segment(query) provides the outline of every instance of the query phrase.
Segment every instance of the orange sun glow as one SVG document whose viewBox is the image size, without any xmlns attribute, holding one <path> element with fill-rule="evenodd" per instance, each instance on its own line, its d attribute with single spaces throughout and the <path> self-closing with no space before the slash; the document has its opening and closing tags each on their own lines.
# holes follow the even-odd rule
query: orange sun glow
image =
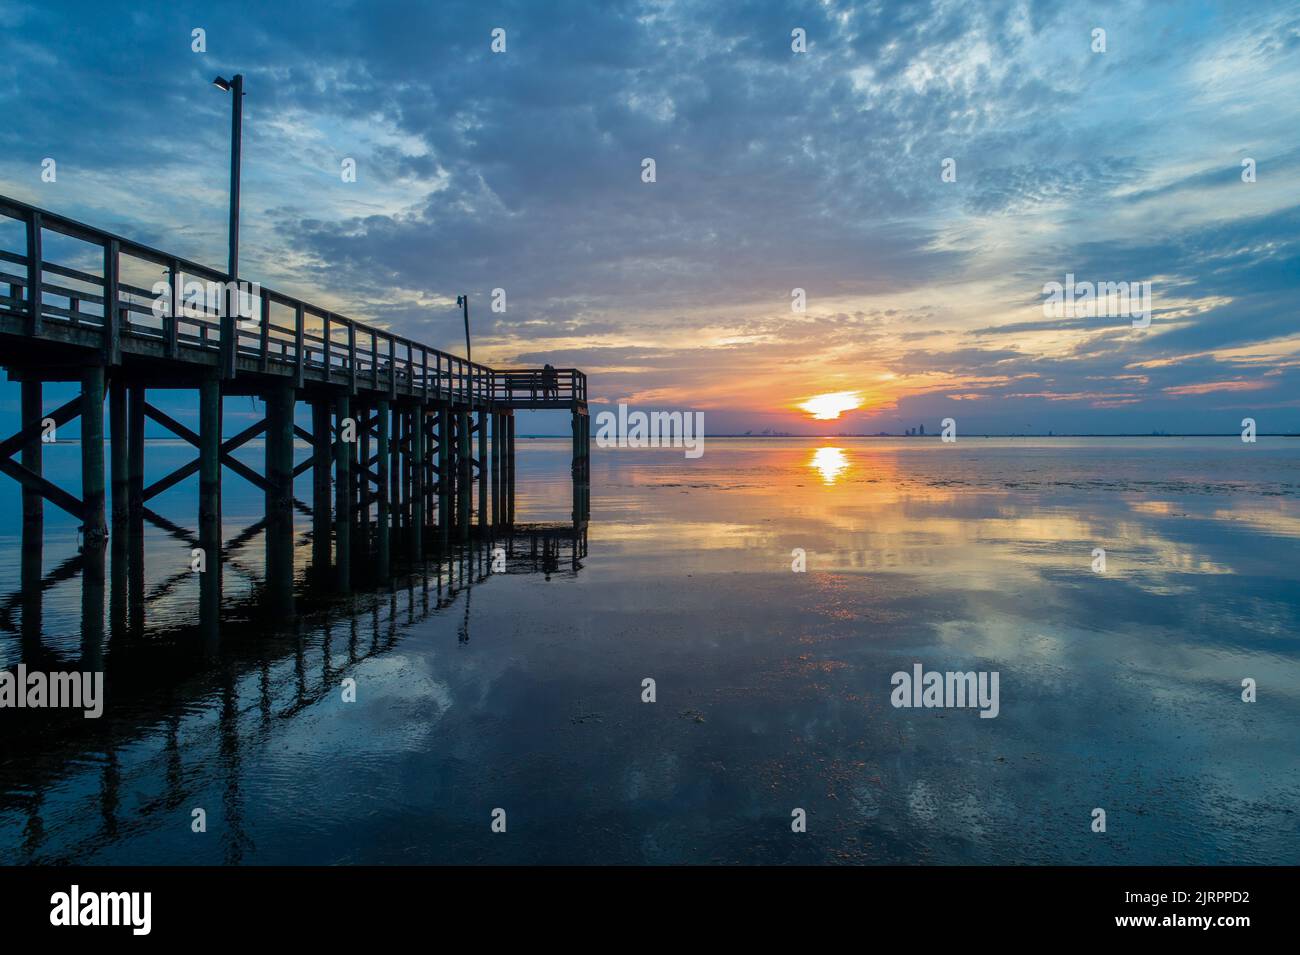
<svg viewBox="0 0 1300 955">
<path fill-rule="evenodd" d="M 850 465 L 844 449 L 836 447 L 821 447 L 815 451 L 808 465 L 819 472 L 825 484 L 830 485 L 834 484 L 838 478 Z"/>
<path fill-rule="evenodd" d="M 841 413 L 859 408 L 862 403 L 861 396 L 856 392 L 834 392 L 814 396 L 798 404 L 799 408 L 809 413 L 812 418 L 818 420 L 831 420 L 838 419 Z"/>
</svg>

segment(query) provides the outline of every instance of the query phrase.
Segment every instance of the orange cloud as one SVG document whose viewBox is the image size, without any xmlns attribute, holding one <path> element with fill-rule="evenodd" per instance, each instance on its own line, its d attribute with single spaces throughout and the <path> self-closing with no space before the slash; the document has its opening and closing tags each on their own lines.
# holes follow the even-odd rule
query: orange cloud
<svg viewBox="0 0 1300 955">
<path fill-rule="evenodd" d="M 1173 395 L 1196 395 L 1224 391 L 1232 392 L 1241 391 L 1249 391 L 1265 389 L 1271 386 L 1269 382 L 1255 381 L 1226 381 L 1224 382 L 1211 382 L 1167 387 L 1162 389 L 1165 393 Z"/>
</svg>

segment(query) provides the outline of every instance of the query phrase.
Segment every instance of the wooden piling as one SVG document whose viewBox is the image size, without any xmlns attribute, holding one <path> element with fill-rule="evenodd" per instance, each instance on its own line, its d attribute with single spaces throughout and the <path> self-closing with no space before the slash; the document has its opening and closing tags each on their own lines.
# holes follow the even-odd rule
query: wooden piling
<svg viewBox="0 0 1300 955">
<path fill-rule="evenodd" d="M 335 486 L 335 549 L 336 585 L 343 594 L 351 591 L 352 464 L 356 441 L 345 440 L 350 414 L 350 398 L 345 394 L 336 397 Z"/>
<path fill-rule="evenodd" d="M 491 425 L 491 522 L 494 527 L 502 525 L 501 498 L 501 485 L 502 428 L 503 414 L 493 411 L 490 416 Z"/>
<path fill-rule="evenodd" d="M 266 530 L 265 534 L 266 578 L 268 592 L 277 611 L 291 612 L 292 606 L 294 568 L 293 457 L 295 393 L 291 385 L 272 387 L 265 397 L 267 427 L 265 438 L 265 476 L 269 485 L 265 493 Z"/>
<path fill-rule="evenodd" d="M 145 444 L 144 440 L 146 391 L 144 385 L 132 385 L 128 395 L 128 448 L 127 452 L 128 476 L 128 624 L 131 631 L 138 632 L 143 628 L 145 596 L 144 537 L 143 525 L 144 501 Z"/>
<path fill-rule="evenodd" d="M 34 429 L 32 437 L 22 445 L 20 461 L 23 467 L 37 476 L 42 475 L 43 444 L 40 430 L 43 419 L 43 386 L 40 380 L 23 380 L 21 387 L 21 424 L 23 429 Z M 24 483 L 21 488 L 22 514 L 24 535 L 31 531 L 39 545 L 43 530 L 44 499 L 39 489 Z"/>
<path fill-rule="evenodd" d="M 200 576 L 200 618 L 208 628 L 215 628 L 220 612 L 222 567 L 221 544 L 220 458 L 222 403 L 220 382 L 214 374 L 202 379 L 199 390 L 199 541 L 204 557 L 204 569 Z"/>
<path fill-rule="evenodd" d="M 109 442 L 110 464 L 111 526 L 109 537 L 110 549 L 110 625 L 113 635 L 124 631 L 127 620 L 127 591 L 129 487 L 127 388 L 119 376 L 115 374 L 109 381 Z"/>
<path fill-rule="evenodd" d="M 22 633 L 26 656 L 29 649 L 34 652 L 39 647 L 41 636 L 41 584 L 43 573 L 43 532 L 44 498 L 37 489 L 23 483 L 21 492 L 22 508 L 21 562 L 22 608 Z M 43 419 L 42 384 L 39 380 L 24 380 L 21 385 L 21 426 L 25 429 L 32 429 L 31 438 L 23 444 L 20 459 L 22 466 L 34 474 L 41 476 L 43 444 L 39 428 Z"/>
<path fill-rule="evenodd" d="M 427 402 L 421 405 L 421 426 L 423 430 L 423 438 L 421 467 L 424 478 L 423 492 L 424 498 L 425 529 L 426 537 L 429 528 L 434 522 L 437 513 L 438 475 L 435 453 L 435 448 L 438 442 L 437 431 L 437 415 L 433 405 Z"/>
<path fill-rule="evenodd" d="M 488 414 L 486 410 L 479 410 L 477 414 L 478 426 L 477 458 L 478 470 L 478 524 L 480 528 L 485 528 L 488 522 L 487 508 L 488 504 L 488 479 L 489 475 L 487 442 L 488 432 Z"/>
<path fill-rule="evenodd" d="M 376 491 L 377 505 L 376 528 L 376 571 L 380 580 L 386 580 L 389 575 L 391 554 L 389 489 L 390 449 L 390 422 L 389 401 L 381 399 L 376 403 L 377 421 L 377 456 Z"/>
<path fill-rule="evenodd" d="M 411 553 L 412 559 L 418 562 L 423 560 L 426 505 L 425 483 L 426 459 L 425 438 L 426 434 L 425 409 L 424 404 L 417 404 L 412 412 L 411 451 L 413 460 L 411 493 L 412 499 L 412 518 Z"/>
<path fill-rule="evenodd" d="M 457 410 L 458 465 L 456 480 L 457 506 L 457 521 L 460 539 L 465 540 L 469 538 L 472 497 L 472 469 L 470 423 L 470 412 L 466 409 Z"/>
<path fill-rule="evenodd" d="M 514 414 L 507 414 L 506 423 L 506 441 L 505 460 L 507 469 L 506 474 L 506 524 L 513 525 L 515 518 L 516 465 L 515 457 L 516 453 L 516 424 Z"/>
<path fill-rule="evenodd" d="M 584 416 L 575 411 L 573 415 L 574 419 L 573 435 L 574 439 L 574 475 L 575 481 L 581 477 L 583 465 Z"/>
<path fill-rule="evenodd" d="M 360 465 L 356 473 L 357 535 L 355 543 L 362 561 L 362 566 L 369 566 L 366 559 L 370 552 L 370 512 L 372 501 L 370 476 L 371 438 L 371 407 L 367 404 L 361 404 L 357 409 L 355 416 L 357 420 L 359 456 Z"/>
<path fill-rule="evenodd" d="M 148 395 L 143 385 L 133 385 L 129 390 L 127 416 L 127 503 L 130 532 L 132 536 L 143 533 L 143 497 L 145 462 L 145 406 Z"/>
<path fill-rule="evenodd" d="M 449 469 L 446 477 L 449 515 L 448 520 L 448 535 L 458 525 L 460 486 L 460 417 L 454 406 L 449 405 L 447 415 L 447 432 Z"/>
<path fill-rule="evenodd" d="M 104 403 L 105 371 L 102 365 L 92 365 L 82 370 L 81 420 L 82 495 L 83 511 L 83 542 L 86 553 L 103 548 L 107 535 L 105 503 L 104 441 Z"/>
<path fill-rule="evenodd" d="M 400 508 L 403 533 L 401 540 L 402 552 L 409 558 L 411 549 L 412 519 L 411 484 L 412 480 L 411 459 L 410 406 L 406 405 L 398 410 L 396 417 L 397 445 L 399 449 L 396 478 L 399 490 Z"/>
<path fill-rule="evenodd" d="M 317 399 L 311 402 L 312 418 L 312 458 L 313 568 L 319 582 L 325 582 L 328 578 L 327 570 L 331 559 L 331 456 L 332 437 L 330 423 L 330 404 L 328 399 Z"/>
<path fill-rule="evenodd" d="M 390 420 L 388 425 L 389 441 L 388 481 L 389 507 L 392 532 L 390 547 L 400 546 L 404 525 L 402 508 L 404 499 L 402 495 L 401 474 L 401 438 L 400 433 L 401 407 L 393 403 L 390 407 Z"/>
<path fill-rule="evenodd" d="M 439 404 L 437 421 L 438 433 L 438 519 L 440 540 L 445 544 L 448 538 L 451 519 L 452 491 L 453 478 L 451 461 L 453 442 L 450 406 L 446 401 Z"/>
<path fill-rule="evenodd" d="M 129 486 L 127 389 L 125 382 L 115 375 L 109 386 L 109 436 L 111 515 L 113 535 L 125 534 L 129 509 Z"/>
</svg>

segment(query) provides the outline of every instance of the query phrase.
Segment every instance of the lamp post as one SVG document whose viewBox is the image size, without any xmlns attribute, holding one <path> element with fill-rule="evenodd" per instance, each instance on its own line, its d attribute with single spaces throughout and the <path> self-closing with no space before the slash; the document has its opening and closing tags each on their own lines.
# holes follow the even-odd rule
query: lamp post
<svg viewBox="0 0 1300 955">
<path fill-rule="evenodd" d="M 240 177 L 242 146 L 242 114 L 243 74 L 235 74 L 230 81 L 219 75 L 213 82 L 216 87 L 232 94 L 231 173 L 229 221 L 229 243 L 227 304 L 220 318 L 221 372 L 223 378 L 231 379 L 235 376 L 237 349 L 239 298 L 237 282 L 239 229 Z"/>
<path fill-rule="evenodd" d="M 457 305 L 462 307 L 463 313 L 466 339 L 467 361 L 472 362 L 470 343 L 469 321 L 468 314 L 468 295 L 464 294 L 457 297 Z"/>
</svg>

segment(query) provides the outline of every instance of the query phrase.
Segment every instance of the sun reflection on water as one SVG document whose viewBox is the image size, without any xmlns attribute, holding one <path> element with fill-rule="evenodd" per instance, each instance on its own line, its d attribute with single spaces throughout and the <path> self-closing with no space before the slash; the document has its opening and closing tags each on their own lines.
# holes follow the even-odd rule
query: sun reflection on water
<svg viewBox="0 0 1300 955">
<path fill-rule="evenodd" d="M 825 484 L 830 485 L 834 484 L 850 465 L 844 449 L 836 447 L 821 447 L 814 452 L 808 465 L 820 473 Z"/>
</svg>

